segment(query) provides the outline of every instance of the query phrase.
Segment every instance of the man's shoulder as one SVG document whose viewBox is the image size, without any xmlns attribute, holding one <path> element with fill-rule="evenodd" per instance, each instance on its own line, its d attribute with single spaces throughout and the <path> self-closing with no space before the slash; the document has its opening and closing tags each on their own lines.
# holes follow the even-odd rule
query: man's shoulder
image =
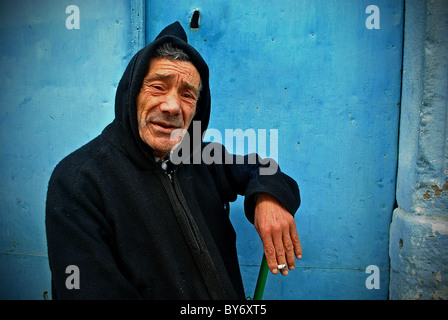
<svg viewBox="0 0 448 320">
<path fill-rule="evenodd" d="M 89 170 L 89 168 L 97 167 L 101 162 L 100 157 L 107 157 L 107 154 L 110 153 L 110 144 L 100 135 L 66 156 L 57 164 L 52 174 L 52 178 L 61 177 L 74 177 L 78 173 L 84 170 Z"/>
</svg>

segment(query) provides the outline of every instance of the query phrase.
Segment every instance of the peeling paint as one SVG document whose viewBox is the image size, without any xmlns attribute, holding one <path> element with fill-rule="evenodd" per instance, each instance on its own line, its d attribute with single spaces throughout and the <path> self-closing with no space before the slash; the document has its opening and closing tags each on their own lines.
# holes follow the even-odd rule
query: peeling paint
<svg viewBox="0 0 448 320">
<path fill-rule="evenodd" d="M 430 185 L 430 187 L 434 192 L 434 197 L 438 197 L 442 196 L 442 192 L 448 190 L 448 182 L 447 182 L 442 186 L 441 190 L 438 185 Z M 444 195 L 448 195 L 448 193 L 444 193 Z"/>
<path fill-rule="evenodd" d="M 448 182 L 447 182 L 443 184 L 441 188 L 437 184 L 429 185 L 428 186 L 431 190 L 427 190 L 423 195 L 423 199 L 426 200 L 430 200 L 432 196 L 434 198 L 435 197 L 437 197 L 448 196 Z"/>
<path fill-rule="evenodd" d="M 444 286 L 439 290 L 437 290 L 430 294 L 430 298 L 434 300 L 445 300 L 448 295 L 448 286 Z"/>
<path fill-rule="evenodd" d="M 435 236 L 436 232 L 442 235 L 448 235 L 448 223 L 441 223 L 437 222 L 439 223 L 431 223 L 432 234 L 433 233 Z"/>
</svg>

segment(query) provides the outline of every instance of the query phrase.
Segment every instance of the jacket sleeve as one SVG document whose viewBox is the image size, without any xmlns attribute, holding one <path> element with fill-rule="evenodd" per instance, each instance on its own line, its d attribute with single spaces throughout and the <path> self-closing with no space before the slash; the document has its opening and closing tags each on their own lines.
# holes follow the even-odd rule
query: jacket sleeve
<svg viewBox="0 0 448 320">
<path fill-rule="evenodd" d="M 93 184 L 89 179 L 81 178 L 82 174 L 74 174 L 70 168 L 58 166 L 55 170 L 49 183 L 46 207 L 46 227 L 49 262 L 52 275 L 52 295 L 54 299 L 139 299 L 140 297 L 138 293 L 121 272 L 114 248 L 114 241 L 111 237 L 111 226 L 101 209 L 101 197 Z M 76 270 L 68 266 L 75 266 Z"/>
<path fill-rule="evenodd" d="M 245 196 L 244 205 L 246 217 L 252 224 L 254 221 L 254 212 L 258 193 L 267 193 L 275 197 L 293 216 L 300 205 L 300 195 L 298 185 L 293 179 L 281 171 L 276 161 L 270 158 L 262 159 L 255 153 L 244 156 L 234 155 L 228 153 L 224 146 L 221 145 L 222 160 L 221 164 L 217 164 L 217 170 L 224 202 L 235 200 L 237 194 Z M 215 148 L 219 149 L 218 144 L 215 144 Z M 209 149 L 213 147 L 209 146 Z"/>
</svg>

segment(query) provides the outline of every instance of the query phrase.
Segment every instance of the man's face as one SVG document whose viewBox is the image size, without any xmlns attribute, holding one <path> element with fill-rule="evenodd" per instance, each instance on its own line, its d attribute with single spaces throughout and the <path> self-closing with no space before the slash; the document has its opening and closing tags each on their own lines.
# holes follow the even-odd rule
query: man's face
<svg viewBox="0 0 448 320">
<path fill-rule="evenodd" d="M 154 149 L 154 155 L 161 158 L 165 157 L 168 152 L 180 141 L 174 141 L 170 140 L 170 136 L 173 131 L 177 129 L 188 129 L 189 126 L 194 116 L 199 93 L 200 77 L 199 73 L 195 67 L 191 62 L 181 61 L 174 61 L 163 58 L 159 58 L 151 60 L 148 72 L 144 79 L 139 93 L 136 99 L 139 134 L 142 140 Z"/>
</svg>

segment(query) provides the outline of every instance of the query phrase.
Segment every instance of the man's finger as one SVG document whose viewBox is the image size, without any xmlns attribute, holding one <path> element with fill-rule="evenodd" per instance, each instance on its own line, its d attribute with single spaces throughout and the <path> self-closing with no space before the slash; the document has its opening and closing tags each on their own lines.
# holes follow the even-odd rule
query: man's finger
<svg viewBox="0 0 448 320">
<path fill-rule="evenodd" d="M 289 269 L 292 270 L 295 268 L 294 245 L 292 241 L 289 233 L 284 233 L 283 238 L 283 243 L 287 264 Z"/>
<path fill-rule="evenodd" d="M 286 267 L 279 270 L 283 276 L 288 274 L 288 267 L 287 269 L 288 263 L 286 257 L 286 252 L 284 246 L 283 237 L 282 232 L 275 232 L 273 236 L 273 240 L 275 249 L 275 253 L 276 257 L 277 265 L 286 265 Z"/>
<path fill-rule="evenodd" d="M 290 227 L 290 229 L 291 241 L 293 245 L 294 249 L 295 257 L 296 255 L 297 259 L 301 259 L 302 257 L 302 249 L 300 241 L 295 224 Z"/>
<path fill-rule="evenodd" d="M 272 241 L 273 240 L 269 238 L 269 240 L 265 239 L 263 242 L 264 250 L 265 255 L 267 264 L 269 268 L 273 274 L 277 274 L 278 272 L 278 266 L 274 245 Z"/>
</svg>

